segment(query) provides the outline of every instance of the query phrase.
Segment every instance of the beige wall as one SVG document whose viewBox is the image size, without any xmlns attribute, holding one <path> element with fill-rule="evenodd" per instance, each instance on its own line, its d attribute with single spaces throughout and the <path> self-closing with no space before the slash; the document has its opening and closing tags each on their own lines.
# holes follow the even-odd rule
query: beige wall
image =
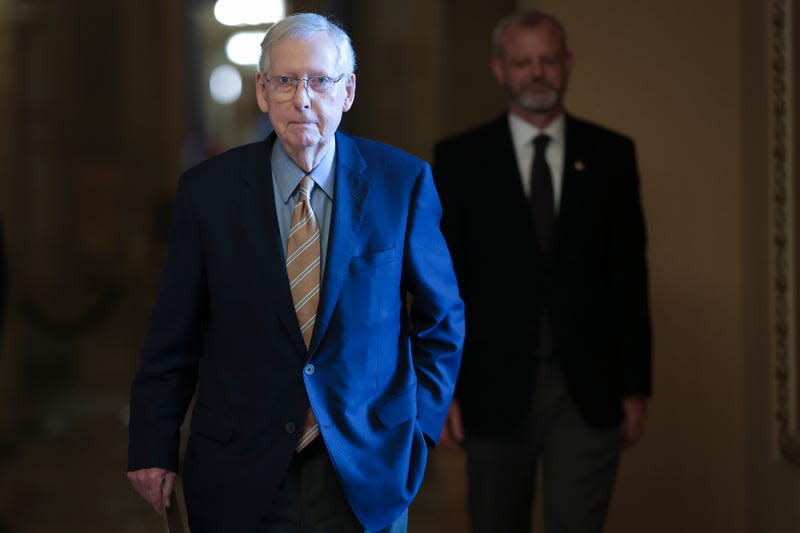
<svg viewBox="0 0 800 533">
<path fill-rule="evenodd" d="M 752 2 L 743 2 L 742 87 L 742 155 L 741 159 L 743 179 L 743 260 L 745 335 L 745 373 L 747 472 L 748 523 L 749 531 L 794 532 L 800 527 L 800 468 L 790 465 L 779 455 L 776 440 L 774 374 L 775 354 L 769 340 L 774 329 L 770 322 L 774 305 L 768 296 L 773 289 L 771 274 L 771 238 L 764 238 L 772 232 L 773 214 L 767 207 L 773 199 L 765 183 L 773 177 L 769 173 L 772 163 L 769 140 L 774 134 L 767 117 L 773 110 L 767 106 L 767 92 L 772 89 L 757 80 L 771 76 L 771 62 L 764 62 L 765 48 L 749 44 L 771 42 L 766 32 L 774 5 L 794 5 L 795 21 L 800 17 L 798 1 L 784 0 L 775 2 Z M 789 43 L 786 52 L 790 60 L 797 47 Z M 795 72 L 795 91 L 799 79 Z"/>
<path fill-rule="evenodd" d="M 655 338 L 655 390 L 646 440 L 626 454 L 609 524 L 610 531 L 772 531 L 796 531 L 800 522 L 796 503 L 800 495 L 800 474 L 779 458 L 775 452 L 768 313 L 769 308 L 768 185 L 766 28 L 768 3 L 719 0 L 670 2 L 619 0 L 609 3 L 592 3 L 578 0 L 540 1 L 540 7 L 558 14 L 567 26 L 577 60 L 568 104 L 573 111 L 618 128 L 636 138 L 639 151 L 643 199 L 649 224 L 652 303 Z"/>
<path fill-rule="evenodd" d="M 569 30 L 576 63 L 568 106 L 575 112 L 613 126 L 635 137 L 639 151 L 643 200 L 649 226 L 652 306 L 655 338 L 654 395 L 646 440 L 624 457 L 621 480 L 610 518 L 611 531 L 638 531 L 645 522 L 649 531 L 745 532 L 746 514 L 745 364 L 742 277 L 742 189 L 744 177 L 740 165 L 742 142 L 741 12 L 727 0 L 665 2 L 622 0 L 603 4 L 565 0 L 539 3 L 560 16 Z"/>
<path fill-rule="evenodd" d="M 389 0 L 354 0 L 352 10 L 351 32 L 358 57 L 358 88 L 355 105 L 347 118 L 349 130 L 355 134 L 372 137 L 399 146 L 423 158 L 431 159 L 433 141 L 475 124 L 502 109 L 502 94 L 489 75 L 489 35 L 496 20 L 514 8 L 514 0 L 497 0 L 490 2 L 447 0 L 434 0 L 400 3 Z"/>
</svg>

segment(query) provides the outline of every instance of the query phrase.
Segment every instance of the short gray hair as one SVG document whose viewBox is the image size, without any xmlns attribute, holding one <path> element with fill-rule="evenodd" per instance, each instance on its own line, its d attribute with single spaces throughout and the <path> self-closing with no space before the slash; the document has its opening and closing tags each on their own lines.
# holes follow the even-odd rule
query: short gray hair
<svg viewBox="0 0 800 533">
<path fill-rule="evenodd" d="M 568 52 L 567 41 L 567 35 L 565 30 L 560 21 L 550 14 L 537 10 L 524 10 L 505 17 L 498 22 L 493 31 L 491 41 L 491 51 L 493 56 L 498 57 L 502 57 L 504 53 L 502 38 L 507 28 L 511 26 L 517 26 L 532 29 L 544 23 L 551 23 L 561 35 L 562 52 Z"/>
<path fill-rule="evenodd" d="M 290 38 L 308 39 L 318 32 L 326 32 L 333 40 L 338 51 L 338 64 L 341 70 L 338 74 L 351 75 L 356 69 L 355 53 L 349 36 L 338 23 L 324 16 L 314 13 L 298 13 L 289 16 L 274 24 L 267 32 L 261 44 L 261 55 L 259 63 L 260 72 L 268 74 L 270 66 L 270 51 L 276 44 L 285 39 Z"/>
</svg>

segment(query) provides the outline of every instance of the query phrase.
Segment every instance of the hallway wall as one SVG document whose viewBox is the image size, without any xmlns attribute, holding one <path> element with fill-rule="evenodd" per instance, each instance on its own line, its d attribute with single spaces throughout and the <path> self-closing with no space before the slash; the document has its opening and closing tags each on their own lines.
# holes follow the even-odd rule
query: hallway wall
<svg viewBox="0 0 800 533">
<path fill-rule="evenodd" d="M 644 207 L 648 222 L 651 298 L 654 327 L 654 393 L 645 440 L 624 456 L 620 480 L 609 523 L 610 531 L 647 531 L 747 532 L 746 435 L 746 408 L 743 286 L 743 187 L 746 177 L 741 169 L 742 139 L 742 7 L 725 0 L 658 2 L 618 1 L 602 4 L 565 0 L 539 2 L 560 16 L 569 30 L 576 61 L 569 104 L 574 111 L 614 126 L 637 140 Z"/>
<path fill-rule="evenodd" d="M 577 60 L 569 101 L 572 110 L 616 127 L 636 138 L 642 175 L 642 194 L 649 225 L 652 304 L 655 336 L 655 391 L 645 440 L 625 457 L 609 525 L 611 531 L 654 531 L 754 531 L 795 532 L 800 521 L 796 503 L 800 497 L 800 472 L 777 455 L 770 325 L 768 172 L 769 166 L 767 23 L 771 2 L 618 1 L 600 4 L 572 0 L 540 1 L 539 6 L 560 16 L 568 29 Z"/>
<path fill-rule="evenodd" d="M 771 320 L 776 306 L 774 299 L 769 297 L 775 291 L 774 272 L 775 256 L 772 245 L 776 211 L 769 208 L 776 199 L 765 183 L 772 178 L 773 159 L 770 141 L 775 135 L 767 96 L 774 88 L 765 86 L 758 81 L 760 77 L 771 78 L 774 70 L 773 59 L 765 62 L 764 57 L 773 40 L 766 30 L 779 10 L 790 20 L 794 17 L 794 42 L 786 42 L 787 61 L 793 61 L 795 70 L 800 63 L 796 42 L 800 35 L 800 4 L 795 0 L 782 0 L 773 2 L 743 2 L 742 79 L 742 97 L 741 168 L 743 177 L 742 200 L 742 254 L 745 366 L 746 474 L 748 521 L 748 531 L 795 532 L 800 526 L 800 467 L 788 463 L 779 452 L 777 440 L 776 373 L 776 349 L 772 340 L 776 329 Z M 796 69 L 793 76 L 795 95 L 800 94 L 800 72 Z M 795 138 L 799 134 L 797 119 L 799 110 L 795 108 L 793 134 Z M 795 171 L 794 189 L 797 196 L 799 172 Z M 767 50 L 752 43 L 763 43 Z"/>
</svg>

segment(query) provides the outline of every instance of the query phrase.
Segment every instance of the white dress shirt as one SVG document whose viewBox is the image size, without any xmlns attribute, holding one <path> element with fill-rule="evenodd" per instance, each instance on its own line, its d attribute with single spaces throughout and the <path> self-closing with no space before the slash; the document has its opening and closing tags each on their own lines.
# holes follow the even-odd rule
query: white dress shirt
<svg viewBox="0 0 800 533">
<path fill-rule="evenodd" d="M 533 139 L 540 134 L 547 134 L 550 138 L 545 153 L 545 158 L 550 168 L 553 181 L 554 205 L 556 213 L 558 213 L 562 191 L 565 154 L 565 116 L 561 114 L 547 126 L 543 129 L 539 129 L 510 112 L 508 117 L 513 145 L 522 182 L 523 190 L 528 198 L 531 193 L 531 173 L 534 151 Z"/>
</svg>

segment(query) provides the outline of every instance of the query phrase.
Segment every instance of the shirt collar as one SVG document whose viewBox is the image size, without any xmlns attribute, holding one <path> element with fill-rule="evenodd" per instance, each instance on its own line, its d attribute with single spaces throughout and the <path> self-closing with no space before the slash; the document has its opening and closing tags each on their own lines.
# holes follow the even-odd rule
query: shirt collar
<svg viewBox="0 0 800 533">
<path fill-rule="evenodd" d="M 297 188 L 300 182 L 307 173 L 296 165 L 291 159 L 285 150 L 280 141 L 276 141 L 273 145 L 271 157 L 271 167 L 273 178 L 276 184 L 283 202 L 288 203 L 291 196 Z M 333 200 L 333 188 L 335 168 L 334 164 L 335 158 L 336 142 L 334 137 L 328 150 L 318 164 L 308 173 L 312 178 L 318 187 L 322 189 L 329 199 Z"/>
<path fill-rule="evenodd" d="M 551 139 L 551 144 L 556 145 L 563 145 L 565 133 L 565 115 L 562 113 L 543 129 L 538 128 L 513 113 L 509 113 L 508 118 L 513 146 L 518 150 L 526 146 L 529 146 L 533 138 L 542 133 L 547 134 Z"/>
</svg>

